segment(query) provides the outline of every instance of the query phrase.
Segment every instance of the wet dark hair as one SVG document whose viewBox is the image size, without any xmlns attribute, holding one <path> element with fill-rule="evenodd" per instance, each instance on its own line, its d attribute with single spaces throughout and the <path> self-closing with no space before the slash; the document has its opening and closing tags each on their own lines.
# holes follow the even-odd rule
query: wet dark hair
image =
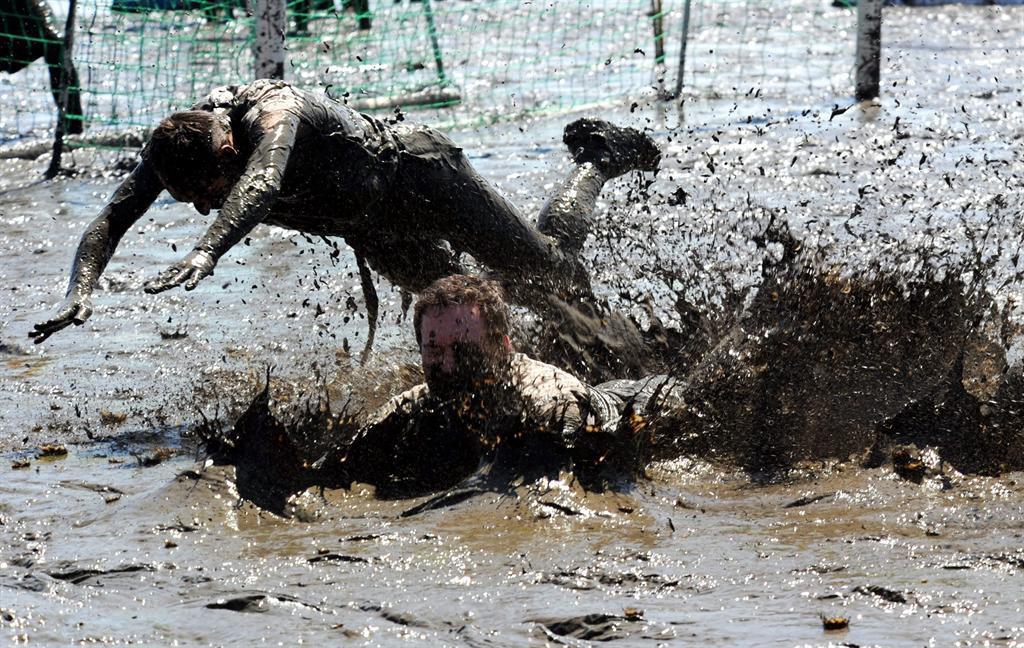
<svg viewBox="0 0 1024 648">
<path fill-rule="evenodd" d="M 510 313 L 501 288 L 496 282 L 469 275 L 452 275 L 435 281 L 422 292 L 414 308 L 414 327 L 417 343 L 421 343 L 421 327 L 423 315 L 428 308 L 455 305 L 477 306 L 487 331 L 496 341 L 509 334 L 510 326 Z"/>
<path fill-rule="evenodd" d="M 220 163 L 215 153 L 214 128 L 221 124 L 221 118 L 208 111 L 192 110 L 175 113 L 161 121 L 152 133 L 143 155 L 154 168 L 163 181 L 172 183 L 176 186 L 186 187 L 205 186 L 212 178 L 221 174 Z"/>
</svg>

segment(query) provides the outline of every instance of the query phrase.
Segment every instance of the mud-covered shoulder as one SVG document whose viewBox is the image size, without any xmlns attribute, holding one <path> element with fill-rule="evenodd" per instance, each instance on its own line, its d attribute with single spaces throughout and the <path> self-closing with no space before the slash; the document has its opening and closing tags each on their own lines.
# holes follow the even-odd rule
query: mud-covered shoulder
<svg viewBox="0 0 1024 648">
<path fill-rule="evenodd" d="M 578 426 L 581 416 L 580 399 L 586 399 L 589 387 L 564 370 L 517 353 L 512 360 L 512 379 L 524 400 L 533 410 L 533 414 L 543 420 L 561 419 L 566 427 Z"/>
<path fill-rule="evenodd" d="M 366 420 L 365 427 L 371 427 L 380 424 L 389 417 L 396 414 L 407 416 L 413 412 L 417 405 L 422 404 L 429 396 L 429 390 L 426 384 L 422 383 L 411 388 L 391 398 L 371 414 Z"/>
</svg>

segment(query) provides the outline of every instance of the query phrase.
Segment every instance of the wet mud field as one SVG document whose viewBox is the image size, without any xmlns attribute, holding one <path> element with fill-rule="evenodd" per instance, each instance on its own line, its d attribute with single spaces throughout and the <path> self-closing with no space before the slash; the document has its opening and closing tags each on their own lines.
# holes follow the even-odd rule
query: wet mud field
<svg viewBox="0 0 1024 648">
<path fill-rule="evenodd" d="M 416 344 L 398 292 L 379 279 L 383 320 L 368 364 L 358 363 L 367 329 L 356 265 L 346 248 L 269 227 L 257 228 L 195 291 L 145 295 L 141 283 L 189 251 L 208 220 L 164 196 L 125 238 L 95 292 L 93 318 L 34 347 L 26 334 L 62 296 L 75 243 L 131 158 L 79 151 L 70 155 L 79 173 L 47 183 L 37 180 L 47 161 L 0 160 L 0 630 L 10 642 L 211 645 L 308 642 L 361 645 L 583 645 L 609 639 L 620 645 L 1012 646 L 1024 644 L 1024 394 L 1021 386 L 1024 211 L 1024 9 L 946 7 L 887 11 L 884 98 L 878 106 L 854 106 L 847 96 L 800 100 L 747 96 L 686 102 L 685 117 L 657 102 L 607 111 L 601 116 L 650 130 L 666 152 L 657 178 L 623 177 L 606 188 L 585 253 L 599 294 L 646 329 L 652 357 L 609 365 L 536 331 L 524 312 L 519 346 L 593 380 L 657 370 L 679 376 L 686 406 L 657 419 L 643 469 L 588 492 L 571 473 L 514 484 L 440 509 L 401 517 L 424 499 L 377 498 L 371 486 L 305 490 L 272 512 L 253 504 L 240 468 L 209 462 L 195 432 L 203 421 L 230 422 L 262 390 L 270 367 L 270 408 L 282 416 L 313 401 L 365 412 L 418 379 Z M 453 134 L 478 169 L 531 215 L 570 166 L 559 139 L 567 115 Z"/>
</svg>

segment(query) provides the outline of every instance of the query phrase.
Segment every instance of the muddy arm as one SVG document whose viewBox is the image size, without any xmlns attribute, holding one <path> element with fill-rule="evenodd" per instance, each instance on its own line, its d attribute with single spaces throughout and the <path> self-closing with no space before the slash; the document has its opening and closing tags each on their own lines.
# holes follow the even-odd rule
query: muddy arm
<svg viewBox="0 0 1024 648">
<path fill-rule="evenodd" d="M 317 476 L 316 481 L 323 485 L 347 488 L 352 481 L 379 484 L 387 481 L 395 462 L 395 449 L 401 439 L 415 423 L 418 410 L 425 400 L 426 385 L 420 385 L 392 398 L 370 415 L 365 423 L 351 439 L 339 439 L 338 445 L 312 464 Z"/>
<path fill-rule="evenodd" d="M 146 292 L 157 293 L 182 284 L 189 290 L 193 289 L 201 279 L 211 274 L 219 258 L 240 241 L 258 224 L 267 217 L 279 192 L 290 155 L 294 146 L 299 119 L 290 113 L 278 113 L 273 122 L 264 127 L 256 149 L 248 159 L 245 170 L 233 187 L 214 221 L 191 253 L 146 284 Z"/>
<path fill-rule="evenodd" d="M 72 324 L 81 325 L 92 315 L 91 293 L 124 234 L 146 211 L 163 189 L 162 184 L 144 159 L 121 184 L 99 215 L 88 227 L 81 239 L 73 262 L 70 281 L 64 302 L 60 305 L 56 316 L 35 326 L 29 334 L 37 345 L 54 333 Z"/>
</svg>

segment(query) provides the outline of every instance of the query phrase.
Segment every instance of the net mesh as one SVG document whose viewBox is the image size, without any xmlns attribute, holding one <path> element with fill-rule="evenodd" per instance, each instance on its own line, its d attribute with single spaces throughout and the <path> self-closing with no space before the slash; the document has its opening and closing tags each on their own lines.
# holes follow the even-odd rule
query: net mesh
<svg viewBox="0 0 1024 648">
<path fill-rule="evenodd" d="M 848 7 L 834 7 L 828 2 L 753 2 L 737 1 L 691 2 L 684 80 L 684 92 L 692 96 L 716 98 L 742 96 L 776 98 L 790 98 L 795 101 L 827 98 L 851 94 L 856 40 L 856 10 Z M 672 35 L 677 56 L 681 30 Z"/>
<path fill-rule="evenodd" d="M 415 110 L 430 112 L 416 118 L 443 126 L 465 126 L 530 114 L 566 111 L 648 95 L 675 88 L 685 0 L 568 0 L 541 2 L 521 0 L 292 0 L 288 4 L 286 79 L 304 88 L 320 90 L 365 111 Z M 73 60 L 79 79 L 82 109 L 68 117 L 83 123 L 88 133 L 151 125 L 170 112 L 187 107 L 217 85 L 242 82 L 253 75 L 253 19 L 241 2 L 197 0 L 78 0 Z M 823 2 L 720 0 L 691 3 L 684 87 L 687 96 L 716 97 L 750 94 L 751 90 L 794 99 L 848 94 L 853 58 L 855 13 Z M 57 118 L 46 61 L 41 59 L 19 71 L 0 75 L 0 142 L 49 136 Z M 35 0 L 0 0 L 0 71 L 18 43 L 25 44 Z M 52 23 L 62 32 L 68 4 L 51 2 Z"/>
</svg>

